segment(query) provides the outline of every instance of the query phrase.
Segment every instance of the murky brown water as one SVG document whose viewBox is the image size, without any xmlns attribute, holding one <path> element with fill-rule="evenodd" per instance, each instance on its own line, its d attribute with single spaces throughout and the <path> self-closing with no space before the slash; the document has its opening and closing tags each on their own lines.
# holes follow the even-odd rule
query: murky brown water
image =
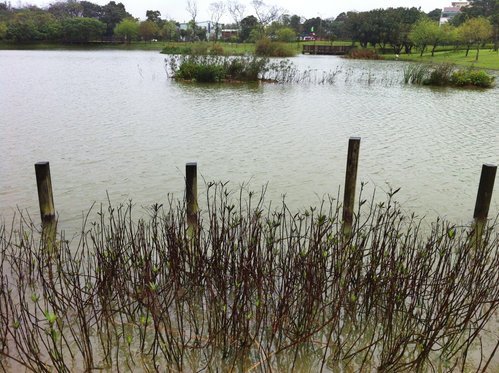
<svg viewBox="0 0 499 373">
<path fill-rule="evenodd" d="M 482 162 L 499 164 L 499 88 L 486 91 L 459 90 L 406 86 L 401 83 L 403 63 L 350 61 L 334 57 L 299 56 L 293 61 L 298 65 L 320 70 L 340 71 L 333 85 L 304 84 L 300 85 L 226 86 L 204 86 L 176 83 L 166 77 L 162 55 L 151 52 L 91 51 L 0 51 L 0 148 L 3 152 L 0 162 L 0 212 L 8 220 L 17 207 L 38 214 L 34 169 L 33 163 L 43 160 L 50 160 L 56 207 L 64 227 L 79 228 L 82 214 L 92 203 L 106 200 L 106 190 L 115 203 L 133 199 L 139 206 L 165 200 L 167 193 L 182 193 L 185 162 L 198 161 L 200 175 L 207 180 L 230 180 L 234 188 L 245 183 L 256 190 L 269 181 L 268 198 L 275 200 L 285 193 L 289 204 L 298 208 L 315 204 L 327 193 L 335 194 L 343 183 L 347 143 L 350 136 L 362 136 L 359 178 L 382 193 L 392 187 L 402 187 L 398 195 L 405 209 L 422 215 L 441 216 L 463 223 L 471 220 Z M 499 213 L 499 195 L 496 191 L 492 201 L 491 214 Z"/>
</svg>

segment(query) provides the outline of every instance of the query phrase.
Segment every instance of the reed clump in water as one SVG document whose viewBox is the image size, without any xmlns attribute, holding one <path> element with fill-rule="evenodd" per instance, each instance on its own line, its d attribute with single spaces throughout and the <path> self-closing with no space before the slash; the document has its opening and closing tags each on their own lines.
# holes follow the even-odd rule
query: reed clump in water
<svg viewBox="0 0 499 373">
<path fill-rule="evenodd" d="M 133 369 L 190 371 L 209 370 L 215 366 L 228 371 L 336 370 L 348 367 L 362 371 L 424 371 L 428 369 L 461 370 L 473 363 L 476 369 L 486 369 L 492 357 L 490 352 L 477 361 L 471 361 L 472 351 L 489 337 L 487 327 L 499 307 L 499 236 L 496 223 L 486 230 L 483 242 L 473 245 L 468 231 L 437 219 L 427 230 L 423 221 L 403 214 L 391 193 L 383 203 L 361 200 L 350 240 L 346 241 L 341 236 L 340 206 L 332 199 L 301 212 L 291 212 L 284 203 L 277 209 L 267 208 L 262 194 L 240 194 L 237 198 L 221 184 L 208 184 L 205 210 L 200 215 L 199 229 L 193 234 L 186 228 L 184 203 L 170 199 L 166 207 L 153 205 L 146 219 L 134 219 L 132 204 L 100 209 L 95 220 L 85 220 L 80 235 L 70 242 L 60 235 L 55 250 L 47 250 L 43 237 L 29 221 L 22 220 L 13 227 L 0 226 L 0 366 L 6 371 L 19 367 L 34 371 L 64 371 L 102 369 Z"/>
<path fill-rule="evenodd" d="M 436 86 L 470 87 L 485 88 L 489 88 L 493 87 L 494 81 L 494 76 L 488 74 L 487 72 L 470 68 L 466 69 L 456 69 L 454 65 L 450 64 L 408 64 L 403 71 L 404 76 L 403 80 L 405 84 L 411 83 L 412 84 Z"/>
<path fill-rule="evenodd" d="M 181 81 L 191 81 L 199 83 L 223 83 L 246 82 L 266 82 L 294 84 L 304 83 L 327 84 L 333 84 L 337 75 L 341 72 L 339 68 L 333 71 L 320 71 L 309 69 L 302 71 L 297 68 L 291 61 L 287 59 L 271 61 L 269 58 L 253 56 L 217 56 L 195 55 L 173 55 L 165 60 L 165 69 L 168 76 Z"/>
</svg>

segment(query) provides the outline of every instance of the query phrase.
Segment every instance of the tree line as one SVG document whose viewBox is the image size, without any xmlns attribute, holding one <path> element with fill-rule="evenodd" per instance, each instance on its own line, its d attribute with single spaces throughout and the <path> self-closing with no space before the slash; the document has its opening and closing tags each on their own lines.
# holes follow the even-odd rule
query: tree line
<svg viewBox="0 0 499 373">
<path fill-rule="evenodd" d="M 307 37 L 322 40 L 341 40 L 359 44 L 363 47 L 371 46 L 385 50 L 389 48 L 395 53 L 410 53 L 415 46 L 422 54 L 428 47 L 434 52 L 437 45 L 464 45 L 468 49 L 492 40 L 497 51 L 499 28 L 499 2 L 495 0 L 474 0 L 449 22 L 439 26 L 440 8 L 426 13 L 415 7 L 378 9 L 361 12 L 347 12 L 339 14 L 336 18 L 325 18 L 317 17 L 306 19 L 298 15 L 286 14 L 282 9 L 265 3 L 261 0 L 252 0 L 250 9 L 237 0 L 214 1 L 209 6 L 210 22 L 213 28 L 210 33 L 197 22 L 198 8 L 196 0 L 187 0 L 186 9 L 190 16 L 190 22 L 185 26 L 174 20 L 162 19 L 159 10 L 147 10 L 145 21 L 140 21 L 127 12 L 124 4 L 111 1 L 103 6 L 87 1 L 68 0 L 53 3 L 43 9 L 30 5 L 16 9 L 6 2 L 0 3 L 0 39 L 18 42 L 48 41 L 79 42 L 115 40 L 124 41 L 143 40 L 186 41 L 205 40 L 211 36 L 215 39 L 220 39 L 222 26 L 220 20 L 227 15 L 231 15 L 232 23 L 223 25 L 227 29 L 238 30 L 224 38 L 234 42 L 253 42 L 263 38 L 288 42 Z"/>
</svg>

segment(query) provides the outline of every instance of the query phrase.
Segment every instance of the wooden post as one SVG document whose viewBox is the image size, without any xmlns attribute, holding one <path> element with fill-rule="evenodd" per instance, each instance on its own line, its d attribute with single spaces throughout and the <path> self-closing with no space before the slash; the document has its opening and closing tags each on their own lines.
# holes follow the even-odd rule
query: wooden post
<svg viewBox="0 0 499 373">
<path fill-rule="evenodd" d="M 42 222 L 51 222 L 55 220 L 55 212 L 51 180 L 49 162 L 39 162 L 35 164 L 36 179 L 37 183 L 38 195 L 40 211 Z"/>
<path fill-rule="evenodd" d="M 480 243 L 482 236 L 484 227 L 485 227 L 490 206 L 497 169 L 497 166 L 489 164 L 483 164 L 478 191 L 475 205 L 474 216 L 474 232 L 476 243 Z"/>
<path fill-rule="evenodd" d="M 355 197 L 359 154 L 361 137 L 351 137 L 349 140 L 346 170 L 344 191 L 343 212 L 343 234 L 345 239 L 348 240 L 351 235 L 353 220 L 353 216 Z"/>
<path fill-rule="evenodd" d="M 188 230 L 190 230 L 193 234 L 197 229 L 198 224 L 197 217 L 198 208 L 197 189 L 197 163 L 193 162 L 194 163 L 186 163 L 186 209 Z"/>
</svg>

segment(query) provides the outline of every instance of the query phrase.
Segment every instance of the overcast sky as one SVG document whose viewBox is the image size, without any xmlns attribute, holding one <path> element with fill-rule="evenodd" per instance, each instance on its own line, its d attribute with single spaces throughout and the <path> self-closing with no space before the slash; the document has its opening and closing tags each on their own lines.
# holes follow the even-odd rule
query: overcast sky
<svg viewBox="0 0 499 373">
<path fill-rule="evenodd" d="M 398 7 L 420 7 L 423 11 L 428 12 L 436 8 L 442 8 L 450 5 L 451 0 L 447 1 L 437 0 L 418 0 L 414 1 L 404 0 L 314 0 L 307 1 L 299 0 L 264 0 L 265 4 L 278 6 L 285 10 L 287 14 L 296 14 L 309 18 L 315 17 L 319 16 L 323 18 L 336 17 L 339 13 L 352 10 L 361 11 L 369 10 L 377 8 Z M 158 10 L 162 13 L 162 18 L 170 18 L 180 22 L 188 21 L 190 17 L 186 9 L 187 0 L 122 0 L 128 12 L 137 18 L 144 19 L 146 10 Z M 198 12 L 197 21 L 210 20 L 209 4 L 217 0 L 196 0 L 198 7 Z M 12 5 L 16 7 L 31 4 L 44 7 L 58 0 L 36 0 L 26 1 L 10 0 Z M 237 0 L 241 3 L 246 5 L 246 16 L 254 13 L 251 4 L 251 0 Z M 88 0 L 94 3 L 102 5 L 108 4 L 109 0 Z M 226 22 L 233 22 L 228 14 L 222 20 Z M 118 3 L 121 0 L 114 0 Z"/>
</svg>

